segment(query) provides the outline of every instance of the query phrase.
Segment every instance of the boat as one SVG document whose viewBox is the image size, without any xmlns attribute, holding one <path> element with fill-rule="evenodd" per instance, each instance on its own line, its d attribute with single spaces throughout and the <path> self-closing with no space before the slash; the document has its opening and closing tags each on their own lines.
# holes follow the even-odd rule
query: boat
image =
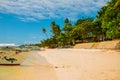
<svg viewBox="0 0 120 80">
<path fill-rule="evenodd" d="M 0 48 L 0 65 L 7 65 L 5 66 L 9 65 L 12 66 L 17 65 L 21 65 L 21 64 L 27 57 L 30 53 L 28 50 L 23 50 L 19 48 L 11 48 L 5 47 L 7 48 Z"/>
</svg>

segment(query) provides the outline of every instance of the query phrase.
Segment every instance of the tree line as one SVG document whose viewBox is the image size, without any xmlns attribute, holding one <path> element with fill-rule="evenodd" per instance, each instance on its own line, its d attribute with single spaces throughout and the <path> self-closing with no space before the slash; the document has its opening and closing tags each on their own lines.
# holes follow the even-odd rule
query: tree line
<svg viewBox="0 0 120 80">
<path fill-rule="evenodd" d="M 109 1 L 106 5 L 107 6 L 103 6 L 98 12 L 96 16 L 96 18 L 85 18 L 83 17 L 77 20 L 74 24 L 74 26 L 67 17 L 64 21 L 64 24 L 61 28 L 60 25 L 58 25 L 55 21 L 51 22 L 50 27 L 51 25 L 51 31 L 52 37 L 48 38 L 47 33 L 45 28 L 42 29 L 42 32 L 46 35 L 47 39 L 40 42 L 42 43 L 38 44 L 37 45 L 45 47 L 46 46 L 51 48 L 60 47 L 69 47 L 76 44 L 76 43 L 91 42 L 96 42 L 100 41 L 116 39 L 120 38 L 120 0 L 113 0 Z"/>
</svg>

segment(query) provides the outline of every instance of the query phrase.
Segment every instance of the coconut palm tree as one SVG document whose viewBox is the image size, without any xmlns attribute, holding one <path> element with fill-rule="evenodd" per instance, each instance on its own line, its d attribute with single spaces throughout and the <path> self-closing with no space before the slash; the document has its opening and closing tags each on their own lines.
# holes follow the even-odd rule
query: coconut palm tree
<svg viewBox="0 0 120 80">
<path fill-rule="evenodd" d="M 120 7 L 120 0 L 117 0 L 117 1 L 114 6 L 115 10 L 116 9 Z"/>
<path fill-rule="evenodd" d="M 48 39 L 48 36 L 46 32 L 46 29 L 44 28 L 42 28 L 42 31 L 46 36 Z"/>
</svg>

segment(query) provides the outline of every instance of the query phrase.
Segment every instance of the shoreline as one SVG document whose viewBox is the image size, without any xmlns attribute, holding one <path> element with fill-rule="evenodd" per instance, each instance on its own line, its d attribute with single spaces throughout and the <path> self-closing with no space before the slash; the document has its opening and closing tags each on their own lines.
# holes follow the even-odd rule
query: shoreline
<svg viewBox="0 0 120 80">
<path fill-rule="evenodd" d="M 71 48 L 73 49 L 47 49 L 44 51 L 39 51 L 31 53 L 25 61 L 19 66 L 0 66 L 0 80 L 119 80 L 120 78 L 119 73 L 120 75 L 120 52 L 115 50 L 110 50 L 92 49 L 75 49 Z"/>
</svg>

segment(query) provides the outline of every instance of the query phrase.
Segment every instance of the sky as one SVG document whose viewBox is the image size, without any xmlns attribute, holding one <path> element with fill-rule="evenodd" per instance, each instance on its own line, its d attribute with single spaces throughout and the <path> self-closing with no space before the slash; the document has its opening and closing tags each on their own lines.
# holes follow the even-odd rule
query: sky
<svg viewBox="0 0 120 80">
<path fill-rule="evenodd" d="M 95 17 L 97 13 L 100 9 L 101 7 L 106 5 L 106 3 L 110 0 L 0 0 L 0 44 L 13 44 L 17 45 L 28 44 L 40 43 L 40 41 L 46 39 L 47 37 L 42 32 L 42 28 L 46 28 L 47 34 L 49 37 L 51 36 L 50 31 L 50 24 L 53 20 L 54 21 L 61 26 L 63 25 L 64 21 L 65 18 L 69 18 L 69 20 L 73 23 L 77 20 L 82 17 Z"/>
</svg>

